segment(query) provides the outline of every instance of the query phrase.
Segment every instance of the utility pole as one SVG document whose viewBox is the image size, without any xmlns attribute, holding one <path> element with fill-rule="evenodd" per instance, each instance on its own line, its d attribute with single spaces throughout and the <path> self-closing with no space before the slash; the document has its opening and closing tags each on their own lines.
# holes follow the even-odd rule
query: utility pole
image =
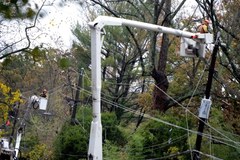
<svg viewBox="0 0 240 160">
<path fill-rule="evenodd" d="M 201 148 L 202 137 L 203 129 L 204 131 L 204 126 L 208 119 L 211 105 L 210 95 L 212 83 L 214 72 L 215 64 L 217 56 L 217 53 L 219 49 L 220 39 L 220 32 L 218 32 L 217 35 L 212 54 L 211 61 L 209 68 L 208 80 L 207 83 L 205 93 L 205 97 L 202 99 L 200 108 L 199 113 L 199 121 L 198 132 L 195 145 L 195 150 L 197 150 L 193 152 L 193 159 L 196 160 L 201 160 L 199 152 Z"/>
<path fill-rule="evenodd" d="M 77 123 L 76 118 L 77 105 L 80 101 L 80 91 L 82 87 L 83 78 L 83 74 L 84 70 L 85 69 L 81 68 L 79 75 L 78 81 L 77 88 L 75 96 L 74 104 L 73 105 L 73 109 L 71 117 L 71 124 L 74 125 Z"/>
</svg>

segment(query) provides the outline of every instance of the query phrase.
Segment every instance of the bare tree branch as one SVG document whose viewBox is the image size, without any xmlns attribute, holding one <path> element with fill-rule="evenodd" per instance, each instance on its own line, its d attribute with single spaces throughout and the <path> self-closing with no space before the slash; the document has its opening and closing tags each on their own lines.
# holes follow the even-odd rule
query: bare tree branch
<svg viewBox="0 0 240 160">
<path fill-rule="evenodd" d="M 42 4 L 35 17 L 33 25 L 30 26 L 25 28 L 25 35 L 27 39 L 28 43 L 27 46 L 17 50 L 7 53 L 1 56 L 0 55 L 0 59 L 2 59 L 6 57 L 16 53 L 21 52 L 29 48 L 31 44 L 31 42 L 28 34 L 28 30 L 35 27 L 36 25 L 37 19 L 40 13 L 40 12 L 42 9 L 46 1 L 47 0 L 44 0 L 44 2 Z M 21 41 L 23 40 L 18 41 L 20 42 Z M 18 43 L 18 42 L 14 42 L 17 43 Z"/>
</svg>

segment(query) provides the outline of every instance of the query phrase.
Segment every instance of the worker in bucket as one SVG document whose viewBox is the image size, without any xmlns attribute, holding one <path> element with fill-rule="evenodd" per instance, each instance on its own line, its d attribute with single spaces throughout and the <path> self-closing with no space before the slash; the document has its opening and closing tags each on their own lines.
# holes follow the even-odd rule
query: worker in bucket
<svg viewBox="0 0 240 160">
<path fill-rule="evenodd" d="M 209 32 L 208 29 L 210 21 L 206 19 L 204 20 L 203 20 L 201 25 L 198 27 L 197 31 L 201 33 L 208 33 Z"/>
<path fill-rule="evenodd" d="M 47 89 L 46 91 L 45 87 L 40 95 L 41 97 L 46 98 L 47 98 Z"/>
</svg>

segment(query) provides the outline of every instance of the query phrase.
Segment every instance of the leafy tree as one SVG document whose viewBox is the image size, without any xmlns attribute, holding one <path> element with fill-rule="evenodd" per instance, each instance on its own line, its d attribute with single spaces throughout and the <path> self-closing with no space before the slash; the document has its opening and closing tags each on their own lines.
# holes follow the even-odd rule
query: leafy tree
<svg viewBox="0 0 240 160">
<path fill-rule="evenodd" d="M 168 77 L 173 77 L 174 70 L 179 67 L 174 64 L 178 64 L 180 59 L 177 55 L 175 57 L 178 40 L 166 34 L 160 35 L 159 33 L 149 32 L 133 28 L 128 27 L 121 29 L 114 29 L 116 32 L 112 30 L 107 30 L 104 43 L 105 48 L 102 54 L 105 56 L 103 64 L 103 81 L 106 78 L 105 73 L 111 71 L 110 73 L 112 84 L 116 82 L 121 84 L 122 83 L 132 84 L 136 82 L 143 85 L 135 86 L 137 92 L 144 92 L 147 84 L 151 83 L 150 75 L 155 81 L 155 88 L 152 95 L 154 100 L 153 107 L 154 108 L 163 112 L 167 110 L 176 104 L 165 94 L 168 90 L 169 86 L 171 86 L 168 81 Z M 181 27 L 176 24 L 172 20 L 183 6 L 186 1 L 182 1 L 178 4 L 170 1 L 161 1 L 157 0 L 152 3 L 140 0 L 132 2 L 128 1 L 123 1 L 115 3 L 111 1 L 104 3 L 92 0 L 92 2 L 102 7 L 107 15 L 151 23 L 172 28 Z M 132 89 L 122 85 L 116 85 L 115 92 L 110 90 L 110 95 L 114 95 L 118 99 L 113 99 L 113 102 L 126 104 L 126 102 L 121 100 L 118 95 L 125 96 L 125 95 L 130 96 L 130 94 L 126 94 L 119 89 L 123 88 L 126 92 Z M 193 59 L 185 61 L 189 62 L 193 61 L 193 69 L 185 74 L 191 73 L 191 79 L 188 79 L 192 85 L 197 77 L 196 77 L 200 61 Z M 178 97 L 177 101 L 182 102 L 190 97 L 192 88 L 186 85 L 189 89 L 187 95 L 182 95 L 187 91 L 183 91 L 175 97 Z M 107 45 L 108 38 L 113 47 Z M 173 5 L 178 6 L 173 9 L 170 7 Z M 112 78 L 115 74 L 119 75 L 114 79 Z M 130 81 L 124 81 L 126 76 L 126 80 L 131 79 Z M 144 15 L 141 11 L 145 9 Z M 127 50 L 121 48 L 123 45 Z M 157 48 L 161 48 L 159 52 Z M 120 32 L 121 37 L 118 37 Z M 107 37 L 112 37 L 111 40 Z M 120 51 L 119 54 L 115 51 Z M 129 74 L 133 76 L 128 77 Z M 123 42 L 120 41 L 124 38 Z M 128 61 L 129 58 L 132 61 Z M 107 83 L 103 83 L 104 86 Z M 194 95 L 195 96 L 200 95 L 198 94 Z M 123 30 L 123 32 L 119 31 Z"/>
<path fill-rule="evenodd" d="M 187 143 L 188 136 L 187 138 L 187 133 L 185 131 L 170 127 L 166 126 L 163 124 L 155 121 L 149 120 L 145 120 L 134 134 L 129 137 L 129 139 L 126 151 L 128 152 L 129 158 L 130 159 L 139 159 L 156 158 L 166 156 L 177 150 L 180 152 L 185 151 L 188 147 L 186 141 Z M 161 119 L 163 119 L 168 122 L 176 124 L 180 126 L 185 126 L 184 122 L 178 120 L 182 117 L 177 115 L 174 119 L 171 115 L 164 115 L 166 116 L 161 115 Z"/>
<path fill-rule="evenodd" d="M 18 18 L 34 18 L 32 17 L 36 14 L 34 10 L 29 6 L 28 7 L 29 1 L 27 0 L 2 0 L 0 4 L 0 15 L 7 19 Z"/>
<path fill-rule="evenodd" d="M 56 159 L 76 159 L 76 157 L 81 158 L 87 157 L 88 145 L 89 134 L 88 131 L 90 130 L 91 116 L 91 112 L 90 108 L 82 107 L 78 109 L 77 116 L 77 120 L 78 118 L 79 125 L 75 125 L 73 126 L 68 123 L 64 124 L 61 131 L 57 137 L 54 146 L 55 151 L 54 152 Z M 118 122 L 115 114 L 113 113 L 103 113 L 102 115 L 103 131 L 103 135 L 104 147 L 106 143 L 106 148 L 110 147 L 111 148 L 115 146 L 116 147 L 125 145 L 126 141 L 124 136 L 120 129 L 119 129 L 117 124 Z"/>
<path fill-rule="evenodd" d="M 107 140 L 106 140 L 103 147 L 103 156 L 105 159 L 109 159 L 122 160 L 127 159 L 127 154 L 123 149 L 122 151 L 122 147 L 114 144 Z"/>
<path fill-rule="evenodd" d="M 102 121 L 104 142 L 107 141 L 112 142 L 110 143 L 117 144 L 119 146 L 123 146 L 126 142 L 126 140 L 122 132 L 118 126 L 118 121 L 116 115 L 113 113 L 106 112 L 102 114 Z"/>
<path fill-rule="evenodd" d="M 79 119 L 79 125 L 70 125 L 69 123 L 65 123 L 62 127 L 62 128 L 59 134 L 56 139 L 54 146 L 54 154 L 56 159 L 67 159 L 69 160 L 79 158 L 85 158 L 87 157 L 88 135 L 89 137 L 88 130 L 90 130 L 91 114 L 90 115 L 91 110 L 88 108 L 82 108 L 82 109 L 78 111 L 77 116 Z"/>
<path fill-rule="evenodd" d="M 31 20 L 33 21 L 33 24 L 26 25 L 23 35 L 24 33 L 26 37 L 18 36 L 21 37 L 17 39 L 17 36 L 11 37 L 12 38 L 4 36 L 10 34 L 15 34 L 16 30 L 3 29 L 1 35 L 2 41 L 4 41 L 0 43 L 0 59 L 3 59 L 8 56 L 19 52 L 28 50 L 31 44 L 31 40 L 29 36 L 29 30 L 35 27 L 37 22 L 37 17 L 38 19 L 41 10 L 46 1 L 43 1 L 42 5 L 40 7 L 35 3 L 34 7 L 31 5 L 29 5 L 28 0 L 13 0 L 15 1 L 9 0 L 4 0 L 4 1 L 0 3 L 0 9 L 1 7 L 0 13 L 1 19 L 2 17 L 1 24 L 4 26 L 9 26 L 14 20 L 18 23 L 23 24 L 18 20 L 25 19 L 25 21 L 21 21 L 26 23 L 26 21 Z M 21 35 L 23 33 L 16 33 Z M 20 44 L 21 47 L 17 46 Z M 19 25 L 17 27 L 21 28 L 19 26 Z M 21 29 L 17 30 L 20 31 Z"/>
<path fill-rule="evenodd" d="M 35 146 L 34 149 L 29 152 L 29 159 L 33 160 L 46 159 L 44 158 L 50 159 L 50 158 L 48 155 L 46 158 L 46 156 L 48 152 L 47 148 L 45 144 L 39 144 Z"/>
<path fill-rule="evenodd" d="M 8 119 L 9 121 L 9 113 L 10 111 L 14 112 L 14 105 L 22 102 L 22 100 L 20 96 L 20 92 L 19 90 L 15 91 L 12 91 L 11 88 L 4 84 L 0 82 L 0 112 L 1 116 L 0 123 L 2 126 L 5 126 Z M 2 134 L 2 130 L 1 129 L 0 135 Z"/>
<path fill-rule="evenodd" d="M 57 142 L 55 145 L 56 147 L 56 159 L 67 159 L 69 160 L 79 158 L 86 158 L 87 156 L 87 152 L 88 138 L 86 134 L 86 131 L 82 129 L 82 128 L 78 126 L 74 126 L 64 125 L 62 131 L 58 137 Z"/>
<path fill-rule="evenodd" d="M 217 100 L 223 109 L 223 114 L 226 115 L 226 120 L 234 126 L 234 128 L 239 128 L 237 122 L 236 124 L 235 119 L 239 119 L 238 109 L 239 95 L 239 82 L 240 78 L 239 73 L 239 56 L 238 52 L 239 44 L 239 40 L 240 40 L 238 31 L 239 29 L 239 25 L 237 25 L 239 22 L 239 10 L 237 9 L 239 6 L 239 0 L 229 1 L 222 1 L 222 3 L 217 3 L 217 1 L 211 1 L 207 0 L 202 2 L 201 1 L 197 1 L 199 5 L 203 10 L 203 16 L 208 17 L 212 21 L 212 25 L 213 29 L 212 32 L 216 38 L 217 32 L 221 33 L 221 42 L 220 46 L 221 50 L 218 56 L 218 60 L 216 69 L 217 73 L 214 77 L 216 81 L 212 92 Z M 235 133 L 239 133 L 238 129 L 235 129 Z M 222 92 L 218 91 L 222 90 Z"/>
</svg>

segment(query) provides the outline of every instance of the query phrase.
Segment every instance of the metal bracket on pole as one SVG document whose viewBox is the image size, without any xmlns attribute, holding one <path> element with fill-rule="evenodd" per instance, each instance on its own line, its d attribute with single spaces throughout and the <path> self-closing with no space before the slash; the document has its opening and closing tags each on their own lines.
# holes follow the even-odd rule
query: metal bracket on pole
<svg viewBox="0 0 240 160">
<path fill-rule="evenodd" d="M 199 112 L 199 117 L 201 118 L 208 119 L 209 118 L 209 114 L 211 106 L 211 102 L 212 103 L 210 99 L 203 98 L 201 102 L 201 104 Z"/>
</svg>

